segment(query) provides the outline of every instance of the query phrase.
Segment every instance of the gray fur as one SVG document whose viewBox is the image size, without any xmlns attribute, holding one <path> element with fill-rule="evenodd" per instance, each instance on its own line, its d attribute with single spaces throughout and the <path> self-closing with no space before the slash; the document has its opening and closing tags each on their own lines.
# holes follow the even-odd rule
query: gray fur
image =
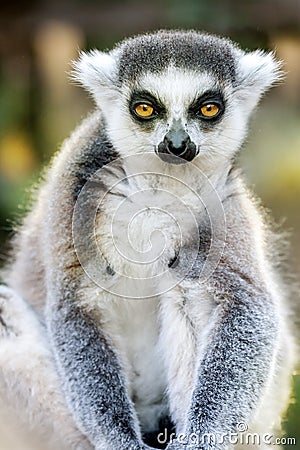
<svg viewBox="0 0 300 450">
<path fill-rule="evenodd" d="M 61 377 L 63 381 L 67 400 L 76 422 L 97 448 L 97 445 L 103 446 L 103 439 L 107 442 L 107 447 L 135 450 L 143 448 L 139 441 L 139 432 L 135 430 L 133 406 L 126 391 L 124 379 L 120 364 L 111 345 L 103 335 L 94 320 L 83 311 L 73 306 L 76 300 L 73 296 L 71 301 L 61 296 L 64 305 L 54 310 L 51 316 L 50 328 Z"/>
<path fill-rule="evenodd" d="M 229 81 L 234 82 L 236 76 L 234 54 L 238 48 L 228 40 L 202 33 L 192 32 L 193 31 L 183 32 L 161 31 L 156 34 L 143 35 L 126 41 L 115 48 L 120 57 L 119 70 L 119 82 L 123 83 L 124 79 L 129 81 L 137 79 L 140 74 L 146 71 L 160 72 L 171 64 L 183 69 L 184 68 L 210 72 L 217 76 L 222 81 Z"/>
<path fill-rule="evenodd" d="M 145 450 L 166 423 L 170 432 L 176 427 L 177 438 L 169 443 L 167 450 L 193 448 L 200 450 L 231 448 L 227 433 L 238 431 L 238 422 L 245 422 L 253 432 L 273 432 L 287 403 L 291 369 L 293 365 L 293 343 L 287 323 L 288 308 L 282 282 L 269 259 L 268 236 L 264 219 L 232 163 L 245 137 L 248 118 L 263 92 L 278 79 L 279 65 L 272 55 L 257 52 L 246 54 L 230 41 L 201 33 L 163 31 L 125 41 L 108 54 L 97 52 L 82 56 L 76 67 L 76 77 L 95 97 L 97 109 L 73 134 L 53 161 L 40 190 L 36 204 L 26 219 L 15 241 L 15 255 L 5 280 L 18 295 L 21 310 L 24 300 L 32 304 L 34 311 L 27 312 L 35 322 L 37 313 L 46 326 L 40 333 L 51 348 L 65 399 L 65 415 L 71 412 L 75 426 L 66 425 L 66 432 L 77 439 L 82 432 L 83 449 L 93 447 L 99 450 Z M 174 123 L 182 134 L 191 136 L 198 151 L 191 163 L 172 165 L 160 160 L 155 152 Z M 164 116 L 157 115 L 151 127 L 142 127 L 130 114 L 128 103 L 132 95 L 143 90 L 164 104 Z M 201 95 L 209 96 L 212 89 L 225 98 L 224 113 L 208 127 L 196 114 L 189 114 L 190 108 Z M 179 433 L 202 435 L 209 433 L 225 437 L 223 443 L 189 445 L 180 441 Z M 6 302 L 5 313 L 0 315 L 0 329 L 16 328 Z M 150 263 L 145 257 L 154 249 L 160 248 L 162 233 L 165 239 L 162 253 Z M 286 368 L 279 365 L 283 351 L 286 355 Z M 1 360 L 3 379 L 10 378 Z M 41 416 L 46 415 L 47 403 L 41 409 Z M 180 223 L 182 234 L 178 236 L 176 226 Z M 156 277 L 156 268 L 161 271 L 162 277 Z"/>
</svg>

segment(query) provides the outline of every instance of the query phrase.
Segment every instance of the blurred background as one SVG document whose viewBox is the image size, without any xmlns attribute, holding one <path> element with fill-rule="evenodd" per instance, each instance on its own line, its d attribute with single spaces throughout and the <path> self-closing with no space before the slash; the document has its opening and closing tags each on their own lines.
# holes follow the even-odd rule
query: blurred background
<svg viewBox="0 0 300 450">
<path fill-rule="evenodd" d="M 284 61 L 284 68 L 287 74 L 285 83 L 269 92 L 252 120 L 250 133 L 241 157 L 241 162 L 249 184 L 262 200 L 262 204 L 271 210 L 276 222 L 291 233 L 291 249 L 289 258 L 292 263 L 292 270 L 298 280 L 300 273 L 300 0 L 153 0 L 147 2 L 138 0 L 51 0 L 17 0 L 13 2 L 1 0 L 0 5 L 0 199 L 0 267 L 5 261 L 10 237 L 14 226 L 20 222 L 30 199 L 31 186 L 39 180 L 41 170 L 71 131 L 94 105 L 83 91 L 69 82 L 68 75 L 71 60 L 76 58 L 79 50 L 92 48 L 109 49 L 120 39 L 142 32 L 165 28 L 177 28 L 203 30 L 227 36 L 238 42 L 244 48 L 250 49 L 261 48 L 275 50 L 278 57 Z M 284 447 L 300 449 L 300 377 L 295 373 L 295 387 L 292 403 L 287 414 L 285 428 L 286 436 L 296 437 L 298 443 Z M 4 443 L 5 437 L 0 438 L 0 450 L 19 449 Z M 299 314 L 300 308 L 296 304 L 295 317 Z"/>
</svg>

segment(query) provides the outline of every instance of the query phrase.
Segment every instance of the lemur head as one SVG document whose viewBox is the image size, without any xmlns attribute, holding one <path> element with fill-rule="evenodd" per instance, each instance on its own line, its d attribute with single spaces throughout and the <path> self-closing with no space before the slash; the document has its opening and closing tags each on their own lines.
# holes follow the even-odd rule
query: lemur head
<svg viewBox="0 0 300 450">
<path fill-rule="evenodd" d="M 280 78 L 280 63 L 275 60 L 273 54 L 260 51 L 246 53 L 229 40 L 206 34 L 195 32 L 160 31 L 153 34 L 143 35 L 124 41 L 108 54 L 98 51 L 81 54 L 79 61 L 75 63 L 75 78 L 92 94 L 103 113 L 109 138 L 122 156 L 145 152 L 155 152 L 164 161 L 177 164 L 198 159 L 202 156 L 230 158 L 236 153 L 245 137 L 248 119 L 263 93 Z"/>
</svg>

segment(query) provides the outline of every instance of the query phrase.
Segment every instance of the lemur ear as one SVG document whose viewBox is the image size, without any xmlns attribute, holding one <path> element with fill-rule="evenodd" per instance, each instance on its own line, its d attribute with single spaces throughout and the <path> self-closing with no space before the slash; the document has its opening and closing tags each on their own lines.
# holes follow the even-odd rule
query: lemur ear
<svg viewBox="0 0 300 450">
<path fill-rule="evenodd" d="M 117 65 L 116 60 L 111 53 L 106 53 L 95 50 L 87 53 L 83 52 L 80 55 L 79 59 L 73 63 L 73 70 L 70 75 L 75 82 L 78 82 L 88 91 L 93 95 L 96 100 L 100 99 L 104 97 L 109 97 L 113 96 L 113 91 L 115 91 L 117 72 Z"/>
<path fill-rule="evenodd" d="M 237 91 L 240 95 L 242 100 L 246 102 L 250 110 L 250 111 L 255 107 L 263 93 L 269 89 L 273 85 L 277 82 L 280 82 L 284 76 L 284 72 L 281 70 L 282 62 L 275 59 L 274 53 L 267 53 L 260 50 L 248 53 L 242 52 L 239 55 L 237 67 Z"/>
</svg>

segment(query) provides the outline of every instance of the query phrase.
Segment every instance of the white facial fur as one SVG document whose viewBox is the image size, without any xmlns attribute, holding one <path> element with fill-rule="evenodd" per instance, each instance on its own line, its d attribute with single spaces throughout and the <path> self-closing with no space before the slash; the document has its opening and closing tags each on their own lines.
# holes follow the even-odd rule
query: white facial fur
<svg viewBox="0 0 300 450">
<path fill-rule="evenodd" d="M 123 156 L 140 152 L 153 152 L 155 147 L 162 141 L 174 122 L 179 120 L 191 139 L 199 149 L 198 159 L 205 155 L 211 155 L 229 157 L 236 151 L 245 136 L 246 126 L 245 114 L 240 114 L 238 110 L 238 103 L 231 86 L 221 86 L 215 77 L 209 74 L 182 70 L 174 67 L 170 67 L 160 74 L 148 73 L 138 81 L 136 88 L 141 91 L 146 91 L 161 100 L 167 111 L 166 119 L 156 120 L 153 130 L 147 131 L 137 122 L 132 117 L 128 109 L 128 100 L 131 94 L 131 87 L 125 85 L 120 102 L 121 107 L 110 106 L 110 117 L 106 119 L 108 124 L 108 133 L 113 143 Z M 227 101 L 227 106 L 222 120 L 206 131 L 199 120 L 188 118 L 188 110 L 193 101 L 208 91 L 220 89 Z"/>
<path fill-rule="evenodd" d="M 227 161 L 237 152 L 246 135 L 248 118 L 262 95 L 272 84 L 281 78 L 280 63 L 275 60 L 273 54 L 268 54 L 258 51 L 247 53 L 236 49 L 236 69 L 237 79 L 235 85 L 220 83 L 212 73 L 207 73 L 196 70 L 186 70 L 171 66 L 159 73 L 147 72 L 136 81 L 128 83 L 124 82 L 120 89 L 116 84 L 118 52 L 112 52 L 108 54 L 94 51 L 89 54 L 82 54 L 80 59 L 75 65 L 74 78 L 79 81 L 92 93 L 106 120 L 108 136 L 121 156 L 126 156 L 143 152 L 154 152 L 155 147 L 161 142 L 175 120 L 180 120 L 191 139 L 199 148 L 199 154 L 193 162 L 200 162 L 203 157 Z M 192 101 L 204 93 L 218 88 L 223 95 L 226 103 L 224 115 L 221 120 L 207 130 L 203 126 L 200 120 L 190 119 L 187 115 L 187 110 Z M 156 120 L 153 128 L 147 130 L 131 116 L 129 109 L 129 100 L 134 89 L 147 91 L 155 97 L 160 99 L 166 108 L 167 114 L 164 119 Z"/>
</svg>

